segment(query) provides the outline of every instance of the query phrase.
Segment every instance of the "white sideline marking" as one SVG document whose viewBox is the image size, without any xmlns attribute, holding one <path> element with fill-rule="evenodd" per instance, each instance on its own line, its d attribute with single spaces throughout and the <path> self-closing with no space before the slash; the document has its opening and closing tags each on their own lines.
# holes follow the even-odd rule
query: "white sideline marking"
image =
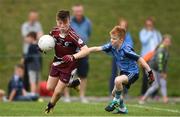
<svg viewBox="0 0 180 117">
<path fill-rule="evenodd" d="M 144 106 L 135 104 L 136 105 L 128 104 L 128 106 L 142 108 L 151 109 L 161 111 L 165 111 L 169 112 L 180 113 L 180 111 L 176 110 L 166 109 L 155 107 Z"/>
</svg>

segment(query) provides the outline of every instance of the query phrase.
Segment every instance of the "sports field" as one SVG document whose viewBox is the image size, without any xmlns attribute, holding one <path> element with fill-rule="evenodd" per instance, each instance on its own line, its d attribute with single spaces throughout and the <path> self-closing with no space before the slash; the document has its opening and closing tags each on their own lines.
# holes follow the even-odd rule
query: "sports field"
<svg viewBox="0 0 180 117">
<path fill-rule="evenodd" d="M 53 113 L 48 114 L 51 116 L 119 116 L 119 115 L 111 113 L 105 111 L 104 108 L 106 105 L 106 103 L 104 102 L 92 103 L 87 104 L 83 104 L 78 102 L 68 103 L 58 102 L 60 103 L 57 103 L 56 107 L 53 112 Z M 180 104 L 171 104 L 153 103 L 149 103 L 144 105 L 140 105 L 136 103 L 138 102 L 128 102 L 127 105 L 129 112 L 129 113 L 125 115 L 130 116 L 176 116 L 180 116 Z M 45 104 L 46 106 L 47 102 L 15 102 L 11 103 L 1 103 L 0 106 L 0 116 L 43 116 L 47 116 L 44 112 Z"/>
<path fill-rule="evenodd" d="M 61 0 L 53 0 L 53 2 L 48 0 L 0 0 L 0 67 L 0 78 L 4 79 L 0 81 L 0 88 L 6 90 L 7 88 L 7 84 L 12 75 L 14 66 L 16 64 L 20 61 L 22 50 L 22 42 L 21 33 L 20 29 L 23 22 L 27 20 L 27 16 L 28 12 L 32 9 L 36 9 L 40 14 L 40 20 L 42 24 L 45 34 L 48 34 L 49 32 L 55 24 L 55 15 L 58 10 L 63 9 L 67 9 L 71 10 L 71 5 L 78 3 L 82 3 L 85 7 L 85 14 L 91 19 L 93 26 L 93 30 L 89 46 L 101 45 L 105 43 L 109 40 L 109 32 L 113 26 L 117 23 L 119 17 L 125 17 L 129 22 L 129 31 L 131 32 L 135 45 L 135 49 L 138 54 L 140 52 L 141 46 L 139 39 L 139 32 L 143 26 L 145 19 L 149 16 L 153 16 L 156 21 L 156 27 L 163 33 L 170 33 L 173 37 L 173 45 L 170 50 L 170 60 L 168 70 L 168 96 L 180 96 L 178 89 L 180 85 L 174 85 L 174 81 L 178 84 L 180 83 L 180 80 L 178 72 L 176 72 L 180 70 L 179 60 L 179 52 L 180 34 L 179 36 L 180 13 L 179 0 L 112 0 Z M 109 92 L 108 91 L 108 82 L 110 77 L 111 71 L 111 58 L 103 53 L 99 53 L 97 54 L 91 54 L 89 59 L 90 63 L 90 69 L 88 79 L 87 96 L 107 96 Z M 43 61 L 42 79 L 46 81 L 48 74 L 49 66 L 48 66 L 54 54 L 53 52 L 43 56 L 44 63 Z M 140 94 L 141 82 L 141 76 L 138 81 L 134 85 L 130 92 L 130 95 L 137 96 Z"/>
<path fill-rule="evenodd" d="M 123 17 L 129 21 L 129 30 L 132 35 L 135 46 L 135 50 L 139 55 L 141 48 L 141 44 L 139 38 L 139 32 L 143 27 L 145 18 L 152 16 L 156 22 L 156 28 L 161 31 L 162 34 L 168 33 L 172 35 L 173 39 L 173 44 L 170 49 L 170 59 L 168 67 L 168 77 L 167 81 L 168 91 L 168 96 L 173 97 L 180 97 L 180 79 L 179 75 L 180 67 L 179 47 L 180 41 L 180 30 L 179 26 L 180 22 L 180 0 L 75 0 L 4 0 L 0 0 L 0 89 L 7 91 L 7 84 L 13 74 L 14 65 L 20 62 L 22 55 L 22 47 L 21 26 L 27 19 L 27 15 L 32 8 L 38 11 L 40 15 L 39 19 L 42 24 L 45 35 L 46 33 L 47 35 L 54 25 L 56 25 L 55 19 L 55 15 L 58 10 L 64 9 L 71 10 L 72 5 L 79 3 L 83 4 L 85 8 L 85 15 L 91 19 L 93 27 L 92 35 L 88 45 L 89 47 L 97 45 L 101 45 L 109 41 L 109 32 L 116 23 L 120 17 Z M 88 76 L 87 96 L 97 96 L 101 97 L 105 96 L 109 96 L 109 80 L 111 73 L 111 58 L 103 53 L 94 53 L 89 56 L 90 68 Z M 53 113 L 50 114 L 50 116 L 122 116 L 106 112 L 104 109 L 107 103 L 106 101 L 100 102 L 93 101 L 92 103 L 84 104 L 78 102 L 68 103 L 63 103 L 61 100 L 56 106 Z M 180 116 L 180 101 L 176 103 L 170 101 L 169 105 L 158 102 L 153 102 L 142 105 L 138 104 L 137 100 L 130 100 L 126 103 L 128 108 L 129 112 L 126 116 Z M 0 103 L 0 116 L 49 116 L 49 115 L 44 114 L 44 109 L 48 102 L 24 102 Z M 46 80 L 49 72 L 49 64 L 55 54 L 52 51 L 43 56 L 42 80 Z M 132 85 L 128 95 L 136 97 L 139 96 L 142 82 L 142 78 L 140 73 L 140 78 L 136 83 Z M 76 96 L 79 94 L 72 91 L 71 94 Z"/>
</svg>

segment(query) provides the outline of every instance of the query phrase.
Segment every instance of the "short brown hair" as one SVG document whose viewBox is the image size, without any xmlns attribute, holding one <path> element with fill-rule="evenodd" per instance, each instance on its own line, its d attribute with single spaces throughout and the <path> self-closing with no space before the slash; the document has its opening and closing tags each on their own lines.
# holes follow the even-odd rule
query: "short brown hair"
<svg viewBox="0 0 180 117">
<path fill-rule="evenodd" d="M 144 21 L 146 22 L 147 21 L 151 21 L 154 25 L 155 21 L 155 17 L 154 19 L 152 16 L 150 16 Z"/>
<path fill-rule="evenodd" d="M 30 12 L 37 13 L 39 12 L 35 9 L 32 9 L 28 12 L 32 13 Z"/>
<path fill-rule="evenodd" d="M 35 32 L 29 32 L 26 37 L 30 37 L 34 39 L 35 41 L 37 38 L 37 33 Z"/>
<path fill-rule="evenodd" d="M 110 35 L 117 35 L 119 37 L 125 37 L 125 33 L 126 33 L 125 29 L 124 29 L 119 26 L 115 26 L 110 32 Z"/>
<path fill-rule="evenodd" d="M 15 68 L 19 68 L 23 70 L 24 70 L 24 65 L 22 64 L 17 64 L 16 63 Z"/>
<path fill-rule="evenodd" d="M 70 18 L 70 12 L 66 10 L 62 10 L 58 11 L 58 12 L 56 16 L 56 19 L 59 20 L 65 21 Z"/>
</svg>

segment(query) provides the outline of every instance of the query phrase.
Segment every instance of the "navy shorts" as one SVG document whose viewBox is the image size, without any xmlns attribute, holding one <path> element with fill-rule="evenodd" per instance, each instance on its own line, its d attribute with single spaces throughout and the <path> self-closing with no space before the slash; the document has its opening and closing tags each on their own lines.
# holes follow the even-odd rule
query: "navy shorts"
<svg viewBox="0 0 180 117">
<path fill-rule="evenodd" d="M 130 88 L 131 84 L 132 84 L 139 78 L 139 74 L 137 73 L 133 73 L 125 72 L 121 71 L 120 74 L 120 75 L 124 75 L 128 76 L 128 84 L 123 84 L 125 88 L 126 87 L 128 90 Z"/>
<path fill-rule="evenodd" d="M 88 57 L 83 57 L 85 58 L 82 58 L 78 60 L 77 73 L 78 77 L 83 78 L 87 78 L 88 73 L 89 69 Z"/>
</svg>

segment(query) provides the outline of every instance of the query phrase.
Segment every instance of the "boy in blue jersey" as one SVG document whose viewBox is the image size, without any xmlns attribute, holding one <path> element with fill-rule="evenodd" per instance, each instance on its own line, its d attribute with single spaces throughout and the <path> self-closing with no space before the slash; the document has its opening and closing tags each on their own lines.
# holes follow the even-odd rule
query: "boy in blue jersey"
<svg viewBox="0 0 180 117">
<path fill-rule="evenodd" d="M 144 59 L 135 53 L 132 47 L 133 46 L 130 46 L 126 43 L 124 43 L 125 35 L 126 33 L 124 29 L 119 26 L 115 26 L 110 33 L 111 39 L 109 43 L 102 46 L 93 47 L 89 48 L 89 52 L 92 52 L 103 51 L 111 55 L 115 58 L 117 66 L 118 66 L 121 72 L 120 71 L 120 75 L 115 78 L 115 84 L 114 89 L 112 92 L 112 94 L 114 97 L 110 104 L 104 109 L 109 112 L 110 112 L 116 109 L 118 111 L 114 113 L 128 113 L 128 110 L 125 105 L 121 96 L 121 95 L 123 88 L 124 87 L 129 88 L 131 84 L 135 82 L 138 78 L 139 74 L 139 70 L 137 62 L 139 62 L 146 70 L 148 74 L 149 81 L 151 84 L 154 80 L 153 73 L 151 69 L 148 64 L 144 61 Z"/>
</svg>

